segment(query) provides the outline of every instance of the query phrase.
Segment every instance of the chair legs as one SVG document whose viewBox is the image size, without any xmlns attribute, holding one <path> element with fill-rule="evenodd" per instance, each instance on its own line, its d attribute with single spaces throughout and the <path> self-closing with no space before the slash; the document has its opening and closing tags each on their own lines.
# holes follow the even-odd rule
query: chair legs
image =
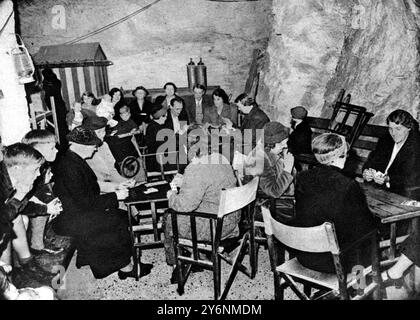
<svg viewBox="0 0 420 320">
<path fill-rule="evenodd" d="M 238 251 L 235 258 L 229 275 L 225 285 L 224 290 L 221 296 L 220 300 L 225 300 L 233 282 L 239 270 L 239 266 L 240 266 L 246 253 L 247 246 L 246 245 L 248 241 L 248 236 L 245 236 L 242 240 Z M 255 268 L 251 268 L 251 279 L 252 277 L 253 272 L 255 278 Z M 252 249 L 250 249 L 250 257 L 251 261 L 254 254 L 252 254 Z M 252 245 L 252 241 L 250 241 L 250 246 Z"/>
</svg>

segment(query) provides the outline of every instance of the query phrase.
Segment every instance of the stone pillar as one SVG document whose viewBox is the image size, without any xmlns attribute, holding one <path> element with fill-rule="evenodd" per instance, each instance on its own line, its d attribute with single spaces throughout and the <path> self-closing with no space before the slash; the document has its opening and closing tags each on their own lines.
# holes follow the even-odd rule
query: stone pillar
<svg viewBox="0 0 420 320">
<path fill-rule="evenodd" d="M 19 85 L 12 57 L 10 54 L 11 49 L 16 46 L 16 38 L 14 34 L 15 30 L 15 16 L 13 10 L 13 3 L 9 0 L 0 2 L 0 30 L 4 29 L 0 35 L 0 64 L 1 68 L 0 77 L 0 89 L 2 93 L 0 96 L 0 132 L 4 145 L 8 145 L 20 141 L 25 134 L 30 130 L 30 124 L 27 103 L 25 95 L 24 85 Z"/>
</svg>

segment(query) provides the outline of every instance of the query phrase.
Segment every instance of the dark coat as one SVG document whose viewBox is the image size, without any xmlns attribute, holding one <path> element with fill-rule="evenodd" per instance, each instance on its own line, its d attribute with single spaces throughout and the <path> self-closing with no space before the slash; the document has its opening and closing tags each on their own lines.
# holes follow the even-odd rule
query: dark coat
<svg viewBox="0 0 420 320">
<path fill-rule="evenodd" d="M 178 118 L 181 124 L 181 129 L 183 125 L 182 123 L 190 124 L 189 119 L 187 113 L 185 110 L 185 108 L 183 108 Z M 173 124 L 173 120 L 171 115 L 171 111 L 170 108 L 167 112 L 167 117 L 165 122 L 165 126 L 170 129 L 172 130 L 174 129 Z"/>
<path fill-rule="evenodd" d="M 264 128 L 265 124 L 269 122 L 270 120 L 266 113 L 257 106 L 254 106 L 249 113 L 244 116 L 241 127 L 241 131 L 244 133 L 245 131 L 243 130 L 252 130 L 252 145 L 255 146 L 256 142 L 256 130 Z M 248 143 L 245 139 L 247 139 L 247 134 L 244 134 L 244 138 L 244 143 Z"/>
<path fill-rule="evenodd" d="M 388 175 L 390 179 L 390 191 L 406 196 L 413 199 L 420 200 L 420 141 L 419 134 L 412 129 L 407 139 L 394 160 L 388 171 Z M 376 170 L 384 173 L 391 157 L 394 145 L 394 142 L 391 136 L 387 134 L 379 140 L 374 151 L 371 152 L 363 168 L 364 169 L 372 168 Z"/>
<path fill-rule="evenodd" d="M 196 114 L 196 110 L 197 106 L 196 105 L 196 101 L 194 95 L 184 96 L 185 108 L 189 119 L 189 123 L 197 123 Z M 203 116 L 204 116 L 204 110 L 212 105 L 212 100 L 211 96 L 207 95 L 203 95 L 201 104 Z"/>
<path fill-rule="evenodd" d="M 295 190 L 296 206 L 296 218 L 292 225 L 300 227 L 311 227 L 320 225 L 328 221 L 334 223 L 338 241 L 341 251 L 350 244 L 375 228 L 375 220 L 367 205 L 366 198 L 358 183 L 342 174 L 340 168 L 330 166 L 321 165 L 310 170 L 299 173 L 297 177 L 297 181 Z M 298 252 L 297 257 L 301 264 L 309 268 L 323 272 L 335 272 L 333 261 L 330 253 L 308 253 Z M 348 271 L 357 262 L 353 253 L 349 253 L 344 256 L 344 266 Z M 362 263 L 369 259 L 369 255 L 366 253 L 362 255 Z"/>
<path fill-rule="evenodd" d="M 309 124 L 305 118 L 300 124 L 296 126 L 295 130 L 289 135 L 288 144 L 288 148 L 291 153 L 295 155 L 298 154 L 311 154 L 312 130 Z"/>
<path fill-rule="evenodd" d="M 238 109 L 236 105 L 224 104 L 222 111 L 220 115 L 217 112 L 217 107 L 213 105 L 204 109 L 203 116 L 203 123 L 210 123 L 216 126 L 223 124 L 223 120 L 220 118 L 227 118 L 231 120 L 233 124 L 234 127 L 237 127 L 238 115 Z"/>
<path fill-rule="evenodd" d="M 137 100 L 138 99 L 134 99 L 128 106 L 129 107 L 131 112 L 131 116 L 134 121 L 138 126 L 142 124 L 144 121 L 144 123 L 148 123 L 151 121 L 150 116 L 151 110 L 153 106 L 151 102 L 149 100 L 145 99 L 145 100 L 141 110 Z"/>
<path fill-rule="evenodd" d="M 128 222 L 126 214 L 118 209 L 118 201 L 115 193 L 100 194 L 100 190 L 96 176 L 85 160 L 69 149 L 63 156 L 58 159 L 55 169 L 54 176 L 55 180 L 54 191 L 61 201 L 63 206 L 63 211 L 53 222 L 54 231 L 59 234 L 74 237 L 76 241 L 76 247 L 78 251 L 78 265 L 90 265 L 95 278 L 103 278 L 129 264 L 131 255 L 130 236 L 128 232 Z"/>
</svg>

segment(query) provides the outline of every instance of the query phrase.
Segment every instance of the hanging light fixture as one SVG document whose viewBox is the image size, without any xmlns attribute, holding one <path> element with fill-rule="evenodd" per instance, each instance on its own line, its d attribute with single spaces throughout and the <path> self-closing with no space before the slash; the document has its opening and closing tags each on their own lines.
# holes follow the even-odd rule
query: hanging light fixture
<svg viewBox="0 0 420 320">
<path fill-rule="evenodd" d="M 35 81 L 33 77 L 34 71 L 35 73 L 35 68 L 31 58 L 28 51 L 25 46 L 20 35 L 16 34 L 17 38 L 21 41 L 19 45 L 18 41 L 16 47 L 12 48 L 11 53 L 14 63 L 18 78 L 19 84 L 23 84 L 28 83 Z"/>
</svg>

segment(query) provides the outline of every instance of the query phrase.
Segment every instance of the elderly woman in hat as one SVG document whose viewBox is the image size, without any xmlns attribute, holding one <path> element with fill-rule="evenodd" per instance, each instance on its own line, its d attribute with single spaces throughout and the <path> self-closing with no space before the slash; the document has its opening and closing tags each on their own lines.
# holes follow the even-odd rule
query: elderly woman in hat
<svg viewBox="0 0 420 320">
<path fill-rule="evenodd" d="M 93 116 L 85 119 L 82 126 L 87 129 L 94 131 L 96 135 L 102 142 L 100 146 L 98 146 L 97 151 L 91 158 L 87 158 L 86 161 L 96 175 L 101 192 L 113 192 L 121 184 L 133 185 L 135 182 L 121 176 L 115 168 L 115 159 L 107 142 L 104 142 L 106 132 L 107 118 Z M 139 179 L 142 181 L 145 179 Z"/>
<path fill-rule="evenodd" d="M 126 213 L 118 209 L 118 200 L 124 200 L 128 195 L 128 188 L 122 185 L 112 193 L 101 194 L 95 173 L 85 160 L 91 158 L 102 142 L 93 131 L 81 126 L 71 131 L 68 137 L 70 148 L 63 156 L 58 159 L 55 170 L 55 178 L 54 193 L 60 198 L 63 208 L 62 214 L 55 219 L 53 223 L 54 231 L 59 234 L 74 237 L 76 246 L 78 252 L 76 266 L 89 265 L 95 278 L 103 278 L 117 271 L 120 279 L 136 276 L 132 273 L 131 244 Z M 145 265 L 142 269 L 142 276 L 150 273 L 151 265 Z"/>
<path fill-rule="evenodd" d="M 342 170 L 346 162 L 348 146 L 344 137 L 333 133 L 324 133 L 315 138 L 312 143 L 312 151 L 320 165 L 312 169 L 303 171 L 297 175 L 295 193 L 296 205 L 295 203 L 296 217 L 293 224 L 299 227 L 311 227 L 320 225 L 327 221 L 334 223 L 339 245 L 343 249 L 375 228 L 375 220 L 367 205 L 365 195 L 356 181 L 343 175 Z M 334 264 L 330 253 L 311 253 L 297 252 L 297 257 L 300 263 L 306 267 L 322 272 L 335 272 Z M 364 264 L 369 261 L 369 252 L 362 252 L 358 261 L 354 252 L 350 252 L 343 256 L 345 272 L 349 272 L 354 264 Z"/>
</svg>

